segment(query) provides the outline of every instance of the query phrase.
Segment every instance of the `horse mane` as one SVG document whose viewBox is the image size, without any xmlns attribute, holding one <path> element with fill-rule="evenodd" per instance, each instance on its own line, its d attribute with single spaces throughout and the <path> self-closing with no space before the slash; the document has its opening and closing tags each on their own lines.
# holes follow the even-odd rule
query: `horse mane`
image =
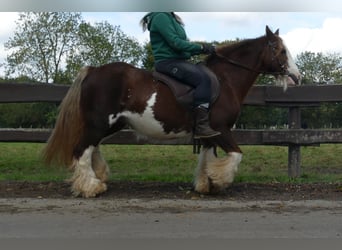
<svg viewBox="0 0 342 250">
<path fill-rule="evenodd" d="M 242 51 L 243 48 L 253 48 L 253 46 L 251 46 L 251 44 L 255 45 L 256 40 L 262 40 L 266 37 L 265 36 L 261 36 L 257 38 L 239 40 L 235 41 L 228 41 L 225 43 L 221 45 L 220 45 L 216 48 L 217 54 L 225 56 L 228 56 L 237 51 Z M 217 55 L 213 54 L 211 54 L 204 59 L 204 63 L 207 64 L 218 58 Z"/>
</svg>

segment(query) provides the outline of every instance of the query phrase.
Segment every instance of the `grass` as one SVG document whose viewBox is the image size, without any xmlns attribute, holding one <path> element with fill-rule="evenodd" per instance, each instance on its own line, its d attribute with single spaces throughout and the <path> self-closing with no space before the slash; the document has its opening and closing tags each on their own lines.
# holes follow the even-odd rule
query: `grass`
<svg viewBox="0 0 342 250">
<path fill-rule="evenodd" d="M 342 145 L 328 145 L 326 144 L 319 147 L 310 146 L 301 148 L 301 171 L 302 173 L 300 178 L 293 179 L 289 178 L 287 173 L 288 169 L 287 163 L 288 161 L 288 151 L 287 147 L 263 146 L 252 146 L 242 147 L 244 150 L 244 157 L 239 168 L 239 173 L 235 181 L 246 182 L 293 182 L 297 183 L 316 182 L 340 182 L 342 179 Z"/>
<path fill-rule="evenodd" d="M 63 180 L 67 176 L 67 172 L 63 169 L 59 168 L 48 168 L 43 165 L 40 158 L 40 153 L 43 147 L 43 144 L 29 143 L 0 143 L 0 180 L 19 180 L 36 181 Z"/>
<path fill-rule="evenodd" d="M 242 161 L 239 168 L 239 172 L 235 180 L 237 182 L 293 182 L 297 183 L 308 182 L 331 182 L 333 183 L 342 181 L 342 145 L 334 144 L 326 144 L 319 147 L 302 147 L 302 174 L 301 178 L 291 179 L 287 176 L 287 147 L 265 146 L 241 146 L 244 153 Z M 161 181 L 174 182 L 178 181 L 185 182 L 191 182 L 193 177 L 193 172 L 196 166 L 197 160 L 197 155 L 192 154 L 192 146 L 156 146 L 148 145 L 144 146 L 134 145 L 104 145 L 101 149 L 105 158 L 111 167 L 111 180 Z M 0 180 L 43 181 L 61 181 L 69 177 L 70 173 L 66 170 L 61 168 L 50 168 L 43 165 L 40 159 L 40 152 L 45 144 L 31 143 L 0 143 Z M 221 151 L 218 155 L 222 155 Z"/>
</svg>

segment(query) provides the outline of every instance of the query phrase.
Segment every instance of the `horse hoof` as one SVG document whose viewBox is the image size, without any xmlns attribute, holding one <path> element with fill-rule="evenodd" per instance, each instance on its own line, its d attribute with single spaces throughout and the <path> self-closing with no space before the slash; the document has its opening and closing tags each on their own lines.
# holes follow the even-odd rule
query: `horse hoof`
<svg viewBox="0 0 342 250">
<path fill-rule="evenodd" d="M 203 177 L 196 180 L 196 182 L 194 184 L 194 190 L 199 193 L 202 194 L 209 194 L 210 192 L 210 186 L 209 179 L 207 177 L 203 178 Z"/>
<path fill-rule="evenodd" d="M 228 185 L 223 187 L 221 186 L 211 184 L 210 187 L 210 194 L 214 195 L 218 194 L 223 191 L 228 187 Z"/>
<path fill-rule="evenodd" d="M 79 187 L 75 187 L 73 184 L 72 191 L 72 192 L 75 197 L 92 198 L 93 198 L 107 190 L 107 185 L 104 183 L 97 180 L 95 184 L 94 182 L 93 184 L 86 187 L 81 188 Z"/>
<path fill-rule="evenodd" d="M 210 192 L 209 188 L 202 188 L 196 187 L 195 186 L 194 191 L 200 194 L 210 194 Z"/>
<path fill-rule="evenodd" d="M 224 187 L 210 183 L 209 185 L 199 186 L 200 185 L 195 186 L 194 190 L 199 193 L 201 194 L 210 195 L 215 195 L 225 190 L 229 185 L 224 186 Z"/>
</svg>

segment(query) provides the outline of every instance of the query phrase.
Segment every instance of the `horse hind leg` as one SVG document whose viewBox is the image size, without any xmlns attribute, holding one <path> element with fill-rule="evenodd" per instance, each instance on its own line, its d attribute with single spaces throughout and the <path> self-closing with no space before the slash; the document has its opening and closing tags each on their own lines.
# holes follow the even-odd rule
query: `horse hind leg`
<svg viewBox="0 0 342 250">
<path fill-rule="evenodd" d="M 92 167 L 92 157 L 95 147 L 90 145 L 89 147 L 85 149 L 82 155 L 78 159 L 74 158 L 74 173 L 72 179 L 71 178 L 72 183 L 72 187 L 71 187 L 73 195 L 78 196 L 82 196 L 86 198 L 95 197 L 96 195 L 106 191 L 107 189 L 106 184 L 101 181 L 96 175 Z"/>
<path fill-rule="evenodd" d="M 109 167 L 107 163 L 103 157 L 100 151 L 100 145 L 98 145 L 94 150 L 92 154 L 92 167 L 95 173 L 96 177 L 104 183 L 107 181 L 110 173 L 110 171 Z M 125 124 L 123 120 L 118 120 L 113 124 L 112 123 L 111 128 L 109 131 L 106 135 L 112 134 L 119 131 L 123 128 L 124 128 Z"/>
<path fill-rule="evenodd" d="M 74 173 L 71 179 L 72 183 L 72 191 L 75 196 L 82 196 L 86 198 L 93 197 L 107 190 L 107 186 L 105 182 L 108 179 L 109 169 L 106 163 L 102 157 L 99 150 L 99 145 L 101 141 L 106 135 L 106 127 L 101 127 L 89 126 L 84 129 L 79 145 L 75 148 L 73 153 L 74 157 L 73 163 Z"/>
<path fill-rule="evenodd" d="M 74 149 L 74 173 L 72 179 L 72 193 L 77 196 L 82 196 L 86 198 L 94 197 L 101 193 L 105 192 L 107 189 L 106 181 L 108 180 L 109 172 L 109 168 L 106 162 L 100 153 L 99 144 L 103 138 L 122 129 L 125 124 L 123 121 L 119 121 L 113 125 L 109 130 L 104 121 L 101 127 L 99 123 L 98 126 L 89 126 L 85 129 L 79 145 Z"/>
<path fill-rule="evenodd" d="M 110 170 L 107 163 L 101 154 L 99 146 L 96 146 L 92 154 L 92 167 L 95 173 L 96 177 L 100 180 L 105 183 L 108 179 L 109 173 L 110 175 Z"/>
</svg>

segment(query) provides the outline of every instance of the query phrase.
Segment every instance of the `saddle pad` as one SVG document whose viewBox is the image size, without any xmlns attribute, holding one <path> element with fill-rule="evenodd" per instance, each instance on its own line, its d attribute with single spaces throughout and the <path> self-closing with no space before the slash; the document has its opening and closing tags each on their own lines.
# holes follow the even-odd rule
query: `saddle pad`
<svg viewBox="0 0 342 250">
<path fill-rule="evenodd" d="M 193 101 L 193 96 L 194 88 L 185 84 L 184 84 L 177 80 L 169 76 L 159 72 L 153 70 L 152 74 L 155 79 L 167 85 L 171 90 L 179 103 L 187 107 L 192 107 Z M 211 81 L 211 104 L 213 104 L 216 100 L 219 94 L 220 88 L 220 84 L 215 74 L 203 64 L 200 64 L 200 66 L 207 74 L 210 77 Z"/>
</svg>

